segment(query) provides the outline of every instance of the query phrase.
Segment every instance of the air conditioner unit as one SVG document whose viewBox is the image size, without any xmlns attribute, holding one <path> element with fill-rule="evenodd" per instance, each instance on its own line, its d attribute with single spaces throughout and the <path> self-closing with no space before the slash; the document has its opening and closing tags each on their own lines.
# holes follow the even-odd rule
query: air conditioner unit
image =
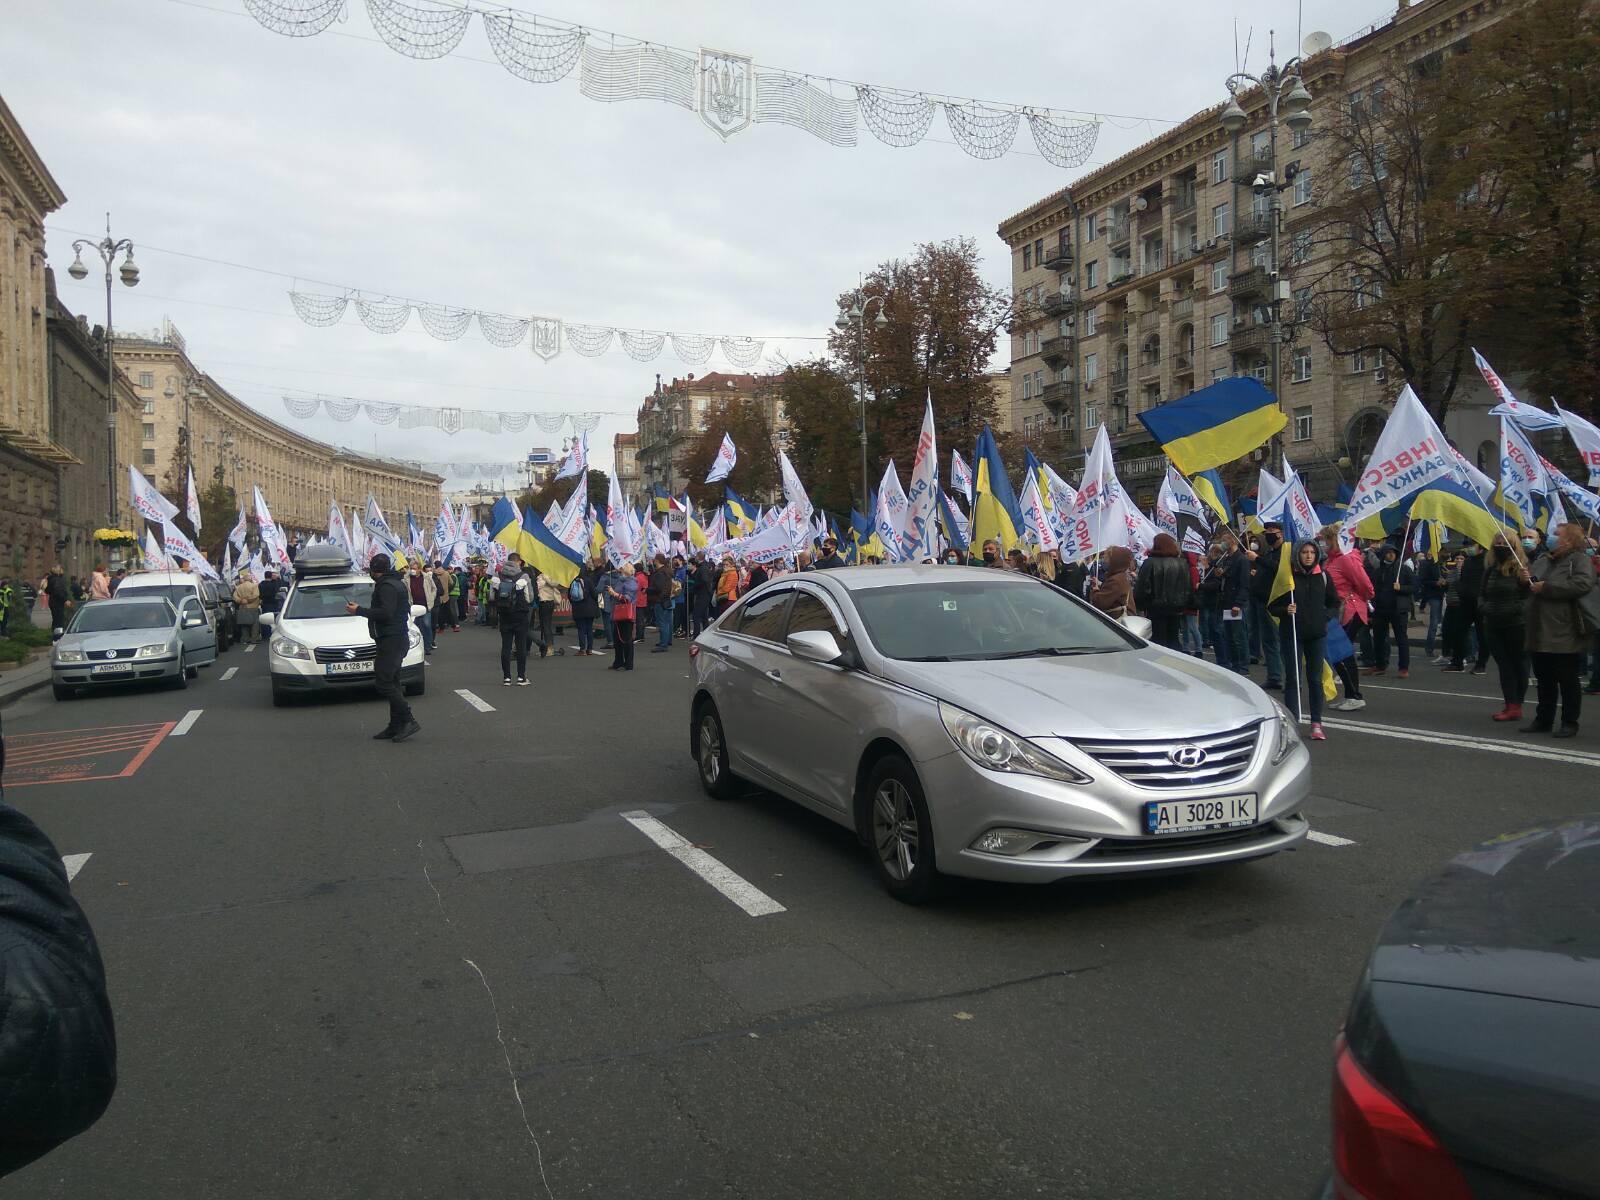
<svg viewBox="0 0 1600 1200">
<path fill-rule="evenodd" d="M 1387 375 L 1386 367 L 1379 366 L 1374 369 L 1373 376 L 1376 381 L 1381 383 L 1386 381 Z"/>
</svg>

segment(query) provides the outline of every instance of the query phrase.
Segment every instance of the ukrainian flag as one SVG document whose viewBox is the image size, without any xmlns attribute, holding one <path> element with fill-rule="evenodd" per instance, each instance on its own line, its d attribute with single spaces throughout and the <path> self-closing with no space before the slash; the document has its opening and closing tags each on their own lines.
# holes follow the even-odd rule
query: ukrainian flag
<svg viewBox="0 0 1600 1200">
<path fill-rule="evenodd" d="M 1042 502 L 1045 509 L 1050 510 L 1053 506 L 1049 484 L 1043 465 L 1037 459 L 1030 448 L 1025 448 L 1025 475 L 1030 476 L 1034 479 Z"/>
<path fill-rule="evenodd" d="M 1198 498 L 1216 513 L 1223 524 L 1231 524 L 1233 520 L 1232 508 L 1226 487 L 1217 468 L 1210 468 L 1189 478 L 1190 483 Z"/>
<path fill-rule="evenodd" d="M 652 488 L 652 495 L 654 502 L 654 511 L 659 514 L 669 513 L 672 508 L 672 497 L 662 485 L 656 483 Z"/>
<path fill-rule="evenodd" d="M 1487 548 L 1502 531 L 1501 523 L 1480 503 L 1475 491 L 1451 479 L 1439 479 L 1418 490 L 1410 499 L 1409 517 L 1413 520 L 1436 520 Z"/>
<path fill-rule="evenodd" d="M 971 517 L 972 542 L 981 546 L 984 541 L 994 539 L 1004 554 L 1019 545 L 1019 532 L 1025 523 L 1004 467 L 997 443 L 987 423 L 975 445 L 973 462 L 974 474 L 974 502 Z"/>
<path fill-rule="evenodd" d="M 491 511 L 489 526 L 493 541 L 520 555 L 526 565 L 548 576 L 560 586 L 569 586 L 583 564 L 580 555 L 560 542 L 531 507 L 517 523 L 515 507 L 507 497 L 501 497 Z"/>
<path fill-rule="evenodd" d="M 749 504 L 730 487 L 725 487 L 725 519 L 730 536 L 737 536 L 747 534 L 753 530 L 759 511 L 757 507 Z"/>
<path fill-rule="evenodd" d="M 1271 391 L 1251 377 L 1229 377 L 1182 398 L 1136 415 L 1182 473 L 1191 477 L 1249 454 L 1284 429 L 1288 421 Z"/>
<path fill-rule="evenodd" d="M 961 523 L 951 510 L 951 500 L 942 490 L 938 499 L 938 518 L 946 543 L 964 555 L 968 553 L 969 545 L 961 533 Z M 1046 496 L 1047 492 L 1041 492 L 1041 496 Z"/>
</svg>

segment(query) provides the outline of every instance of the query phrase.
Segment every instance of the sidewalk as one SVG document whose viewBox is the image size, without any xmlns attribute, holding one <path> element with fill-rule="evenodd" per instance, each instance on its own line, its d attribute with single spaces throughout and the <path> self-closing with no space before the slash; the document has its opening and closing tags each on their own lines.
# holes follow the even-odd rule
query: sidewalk
<svg viewBox="0 0 1600 1200">
<path fill-rule="evenodd" d="M 49 685 L 51 680 L 50 656 L 47 651 L 32 661 L 17 668 L 0 674 L 0 707 L 4 707 L 22 696 Z"/>
</svg>

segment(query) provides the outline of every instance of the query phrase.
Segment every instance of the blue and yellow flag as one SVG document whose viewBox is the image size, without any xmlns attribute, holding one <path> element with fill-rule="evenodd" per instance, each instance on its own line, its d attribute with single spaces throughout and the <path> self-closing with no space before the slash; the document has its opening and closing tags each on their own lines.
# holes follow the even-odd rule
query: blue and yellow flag
<svg viewBox="0 0 1600 1200">
<path fill-rule="evenodd" d="M 1473 490 L 1451 479 L 1438 479 L 1418 490 L 1410 499 L 1408 515 L 1413 520 L 1436 520 L 1485 547 L 1491 546 L 1496 535 L 1502 532 L 1501 524 L 1482 504 Z"/>
<path fill-rule="evenodd" d="M 938 518 L 946 543 L 965 556 L 969 550 L 969 543 L 963 532 L 963 523 L 957 514 L 952 511 L 952 502 L 948 494 L 941 491 L 938 498 Z"/>
<path fill-rule="evenodd" d="M 1030 448 L 1025 448 L 1025 460 L 1024 469 L 1025 473 L 1024 488 L 1027 477 L 1031 476 L 1034 480 L 1044 507 L 1048 510 L 1052 508 L 1052 500 L 1048 477 L 1045 472 L 1043 465 L 1037 459 Z"/>
<path fill-rule="evenodd" d="M 1181 398 L 1136 415 L 1182 473 L 1191 477 L 1251 453 L 1284 429 L 1288 421 L 1272 392 L 1250 376 L 1226 378 Z"/>
<path fill-rule="evenodd" d="M 561 587 L 569 586 L 583 564 L 580 555 L 560 542 L 531 507 L 524 515 L 520 524 L 516 521 L 516 510 L 508 498 L 502 497 L 494 504 L 489 521 L 490 535 L 495 542 L 520 555 L 526 565 L 549 577 Z"/>
<path fill-rule="evenodd" d="M 1191 476 L 1189 481 L 1198 498 L 1217 514 L 1223 524 L 1231 524 L 1233 520 L 1232 508 L 1226 487 L 1219 472 L 1215 467 Z"/>
<path fill-rule="evenodd" d="M 971 541 L 981 546 L 983 542 L 992 539 L 999 545 L 1002 554 L 1019 545 L 1019 532 L 1025 523 L 1004 467 L 997 443 L 991 430 L 986 423 L 976 443 L 973 460 L 974 478 L 974 501 L 971 522 Z"/>
<path fill-rule="evenodd" d="M 748 503 L 731 488 L 725 486 L 725 520 L 729 536 L 740 536 L 748 534 L 753 531 L 759 512 L 759 508 Z"/>
</svg>

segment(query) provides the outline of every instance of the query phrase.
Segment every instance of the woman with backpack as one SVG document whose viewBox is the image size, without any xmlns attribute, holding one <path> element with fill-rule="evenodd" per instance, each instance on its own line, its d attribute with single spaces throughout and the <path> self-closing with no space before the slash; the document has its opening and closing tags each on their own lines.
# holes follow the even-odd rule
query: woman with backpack
<svg viewBox="0 0 1600 1200">
<path fill-rule="evenodd" d="M 530 640 L 530 622 L 533 604 L 532 584 L 524 572 L 521 557 L 513 552 L 498 572 L 495 600 L 501 637 L 501 661 L 504 686 L 512 685 L 511 660 L 514 651 L 517 668 L 516 682 L 520 686 L 527 686 L 526 669 Z"/>
<path fill-rule="evenodd" d="M 598 596 L 600 571 L 598 562 L 583 567 L 568 588 L 572 617 L 578 641 L 577 656 L 593 656 L 593 623 L 600 611 Z"/>
<path fill-rule="evenodd" d="M 554 642 L 554 615 L 555 609 L 562 596 L 562 589 L 553 579 L 541 572 L 537 577 L 537 592 L 540 642 L 539 655 L 541 659 L 548 657 Z M 564 656 L 564 649 L 556 648 L 556 654 Z"/>
</svg>

